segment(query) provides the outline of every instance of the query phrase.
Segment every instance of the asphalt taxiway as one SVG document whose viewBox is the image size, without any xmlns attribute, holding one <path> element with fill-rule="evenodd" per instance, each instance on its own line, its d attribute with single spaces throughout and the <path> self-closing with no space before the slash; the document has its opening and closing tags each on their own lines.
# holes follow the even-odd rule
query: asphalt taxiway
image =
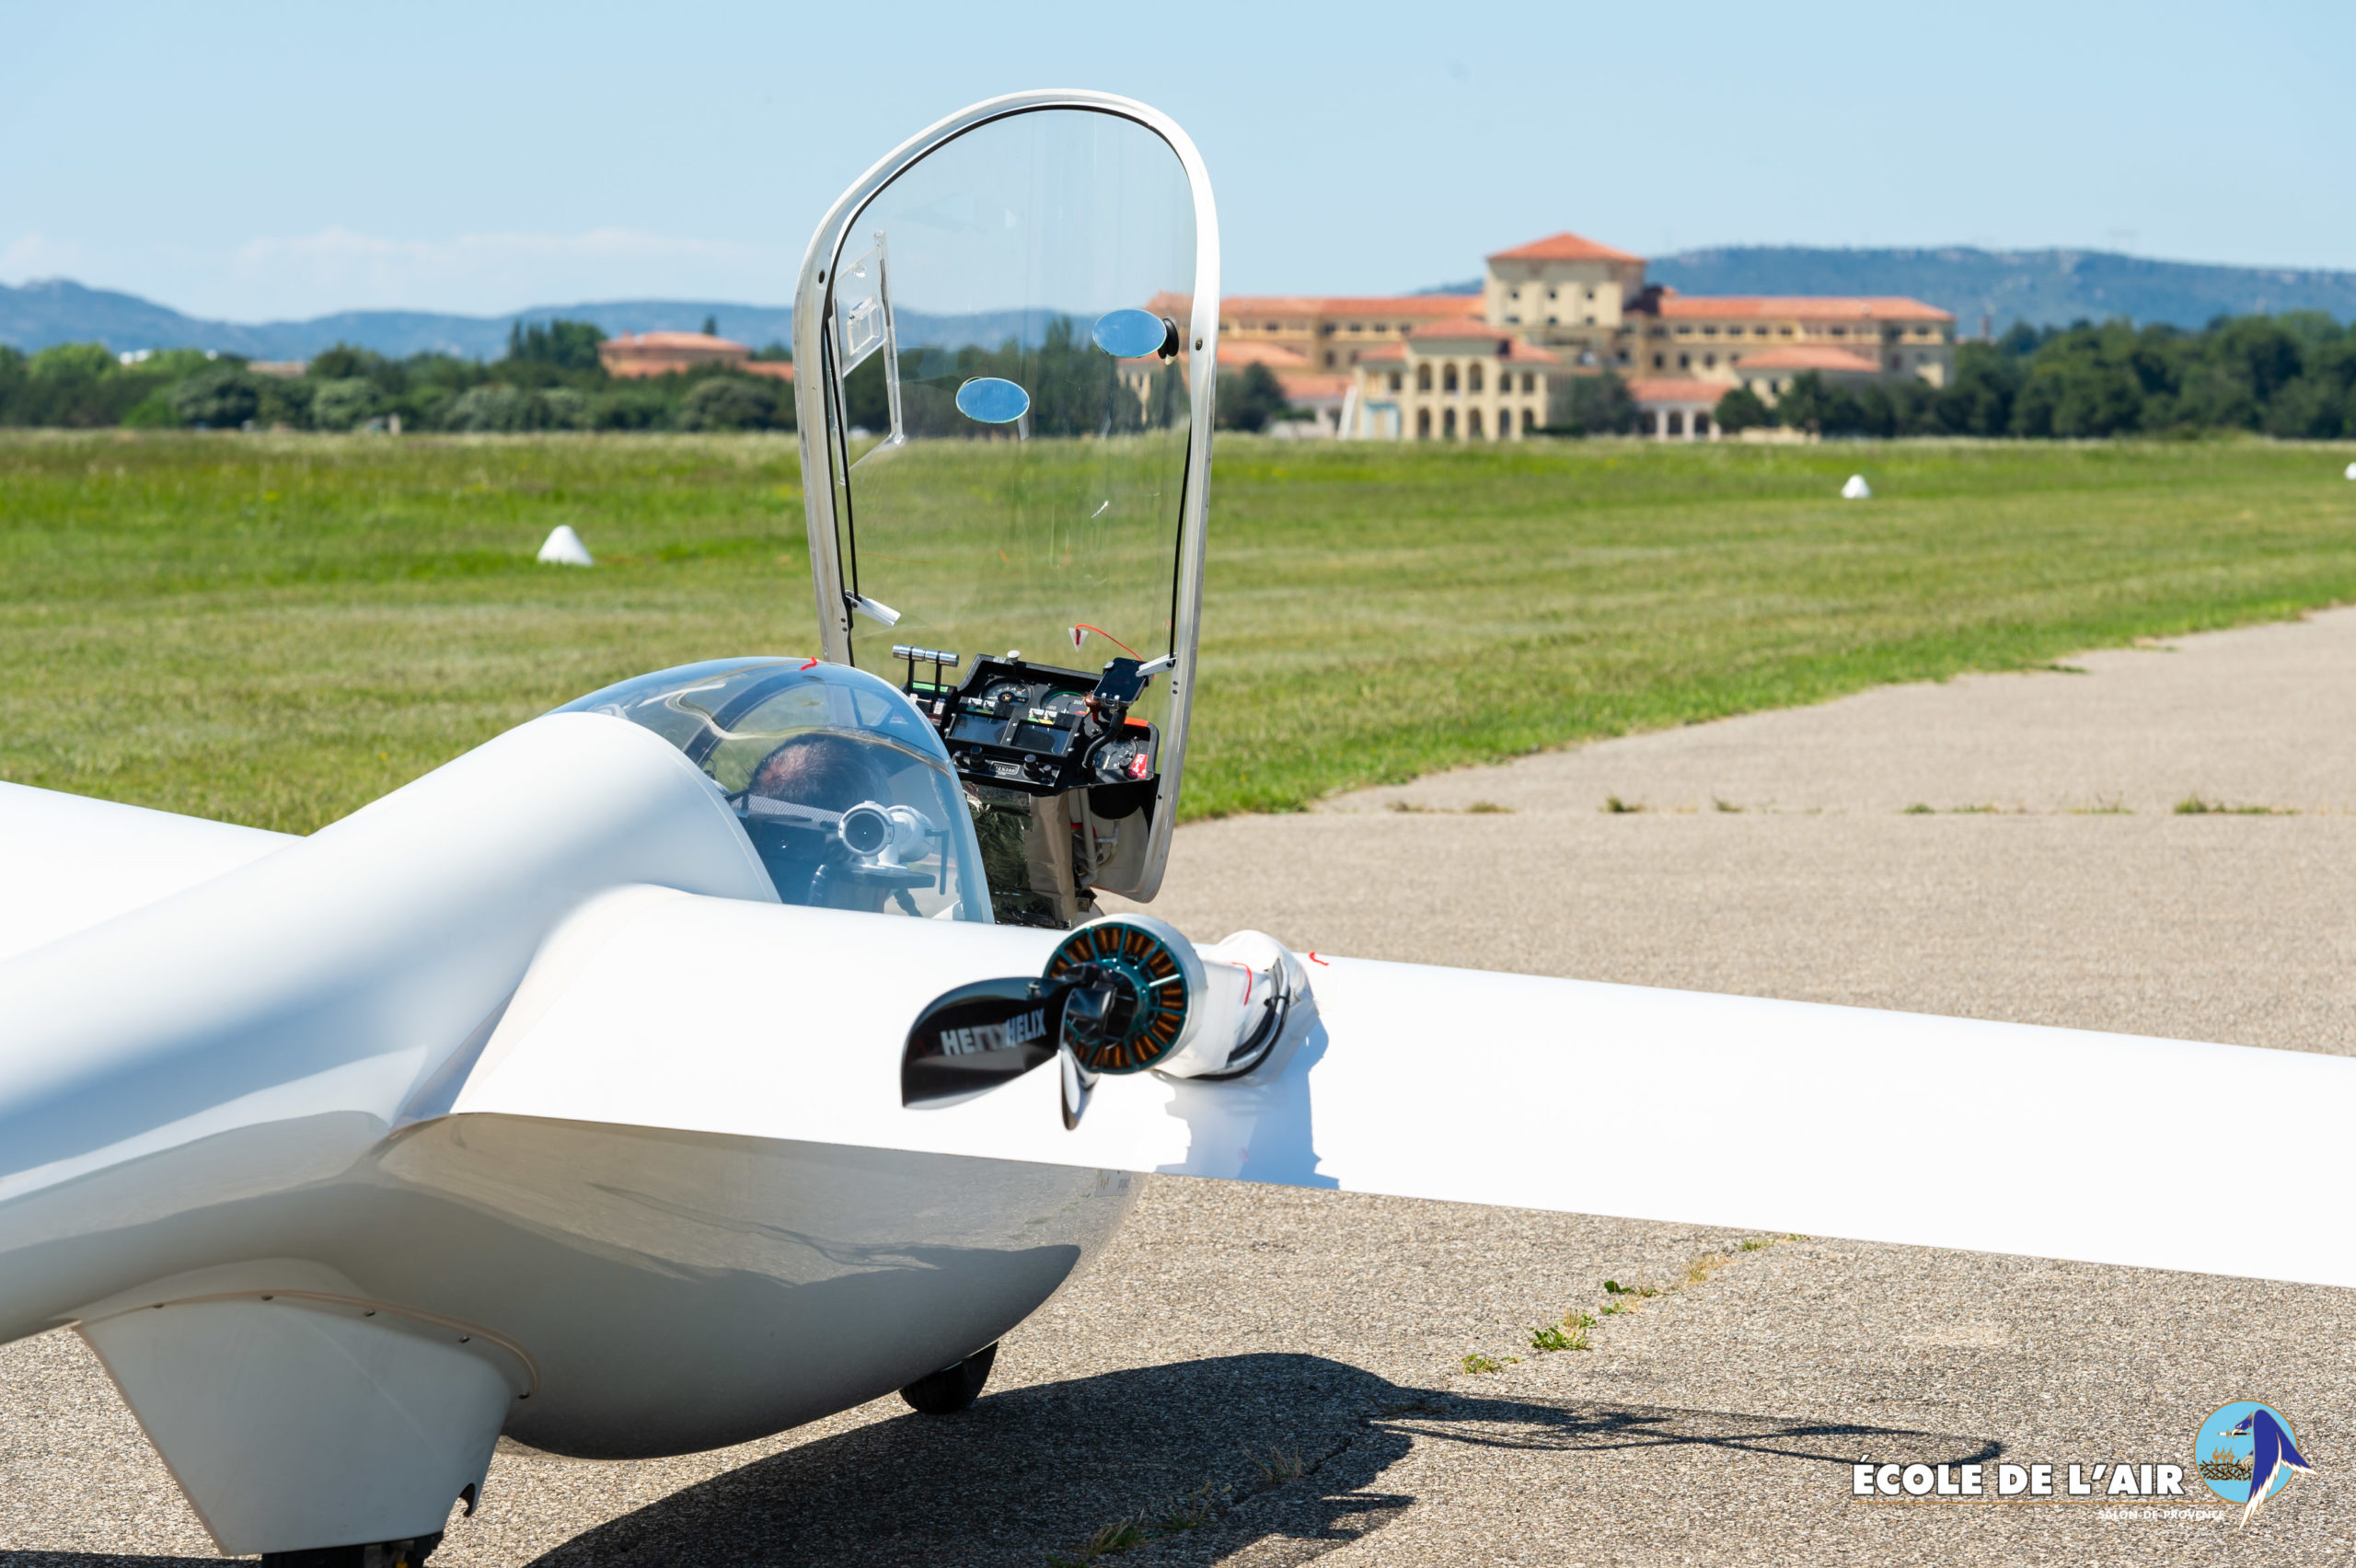
<svg viewBox="0 0 2356 1568">
<path fill-rule="evenodd" d="M 1006 1343 L 987 1398 L 963 1418 L 924 1419 L 890 1399 L 757 1445 L 686 1459 L 606 1466 L 502 1452 L 478 1516 L 455 1522 L 436 1563 L 1037 1564 L 1124 1537 L 1123 1563 L 1352 1564 L 2337 1561 L 2356 1531 L 2339 1523 L 2356 1474 L 2356 1293 L 1846 1241 L 1157 1179 L 1110 1256 Z M 1311 813 L 1208 823 L 1182 831 L 1161 913 L 1202 937 L 1250 926 L 1329 951 L 2317 1050 L 2356 1050 L 2356 610 L 2066 660 L 2064 669 L 1880 690 L 1823 706 L 1624 739 L 1343 798 Z M 54 1334 L 0 1349 L 0 1568 L 211 1559 L 204 1536 L 79 1342 Z M 2184 1462 L 2209 1411 L 2246 1397 L 2283 1410 L 2315 1464 L 2252 1524 L 2113 1517 L 2109 1506 L 1855 1505 L 1846 1497 L 1854 1462 Z M 2186 1182 L 2247 1180 L 2266 1129 L 2227 1126 L 2183 1158 Z M 1857 1170 L 1950 1204 L 1973 1201 L 1969 1169 Z M 1437 1066 L 1433 1093 L 1577 1096 L 1577 1081 L 1471 1082 Z M 1586 1351 L 1535 1352 L 1529 1330 L 1576 1310 L 1598 1317 Z M 1565 1149 L 1565 1159 L 1670 1163 L 1700 1152 L 1669 1145 Z M 2166 1193 L 2086 1193 L 2055 1201 L 2166 1203 Z M 1840 1162 L 1840 1148 L 1793 1147 L 1792 1159 Z"/>
</svg>

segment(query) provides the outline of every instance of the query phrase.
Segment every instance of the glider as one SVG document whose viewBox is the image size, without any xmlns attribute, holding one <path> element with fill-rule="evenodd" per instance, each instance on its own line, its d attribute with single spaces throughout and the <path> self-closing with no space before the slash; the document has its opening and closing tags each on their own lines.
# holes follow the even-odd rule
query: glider
<svg viewBox="0 0 2356 1568">
<path fill-rule="evenodd" d="M 980 1393 L 994 1346 L 1102 1247 L 1125 1215 L 1135 1174 L 1155 1171 L 2351 1285 L 2338 1146 L 2356 1101 L 2356 1061 L 2315 1055 L 1299 954 L 1253 932 L 1202 945 L 1153 918 L 1099 912 L 1100 893 L 1151 900 L 1170 849 L 1195 681 L 1219 300 L 1217 226 L 1205 169 L 1183 131 L 1149 107 L 1103 94 L 1045 91 L 987 101 L 922 132 L 861 177 L 816 230 L 795 297 L 797 391 L 819 640 L 815 655 L 727 657 L 625 681 L 525 724 L 303 839 L 0 785 L 0 1340 L 72 1326 L 95 1350 L 221 1550 L 317 1567 L 420 1562 L 456 1507 L 476 1507 L 496 1439 L 610 1458 L 740 1443 L 902 1389 L 919 1410 L 955 1411 Z M 2275 1179 L 2314 1201 L 2250 1211 L 2230 1189 L 2182 1184 L 2181 1156 L 2223 1125 L 2268 1125 Z M 1078 628 L 1122 654 L 1071 669 Z"/>
</svg>

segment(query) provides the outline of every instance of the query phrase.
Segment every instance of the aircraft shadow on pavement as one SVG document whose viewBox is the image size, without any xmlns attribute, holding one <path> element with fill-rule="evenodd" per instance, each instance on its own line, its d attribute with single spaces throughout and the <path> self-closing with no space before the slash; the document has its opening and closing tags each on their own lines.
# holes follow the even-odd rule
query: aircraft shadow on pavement
<svg viewBox="0 0 2356 1568">
<path fill-rule="evenodd" d="M 2003 1451 L 2001 1443 L 1911 1430 L 1604 1403 L 1554 1403 L 1401 1387 L 1357 1367 L 1314 1355 L 1270 1354 L 1202 1359 L 1005 1390 L 956 1418 L 899 1417 L 773 1455 L 586 1532 L 538 1559 L 533 1568 L 601 1568 L 699 1560 L 781 1567 L 895 1568 L 902 1564 L 1003 1564 L 1036 1568 L 1052 1554 L 1076 1562 L 1100 1529 L 1134 1520 L 1146 1534 L 1131 1562 L 1208 1563 L 1248 1552 L 1254 1568 L 1300 1562 L 1383 1528 L 1416 1500 L 1378 1483 L 1418 1439 L 1564 1451 L 1725 1449 L 1844 1470 L 1864 1447 L 1900 1447 L 1934 1462 L 1984 1462 Z M 1193 1504 L 1199 1525 L 1172 1529 Z"/>
<path fill-rule="evenodd" d="M 1311 1355 L 1265 1354 L 1201 1359 L 1001 1390 L 958 1417 L 900 1416 L 780 1451 L 582 1533 L 537 1559 L 532 1568 L 622 1568 L 710 1562 L 752 1568 L 893 1568 L 948 1564 L 1037 1568 L 1053 1553 L 1076 1562 L 1100 1529 L 1135 1521 L 1146 1535 L 1125 1561 L 1166 1564 L 1218 1562 L 1248 1553 L 1253 1568 L 1285 1568 L 1368 1535 L 1403 1515 L 1417 1499 L 1380 1483 L 1418 1441 L 1598 1456 L 1655 1450 L 1669 1461 L 1722 1452 L 1774 1457 L 1831 1472 L 1866 1451 L 1899 1451 L 1932 1462 L 1986 1462 L 2004 1451 L 1999 1442 L 1886 1427 L 1404 1387 L 1352 1366 Z M 0 1550 L 0 1568 L 211 1568 L 218 1560 Z"/>
</svg>

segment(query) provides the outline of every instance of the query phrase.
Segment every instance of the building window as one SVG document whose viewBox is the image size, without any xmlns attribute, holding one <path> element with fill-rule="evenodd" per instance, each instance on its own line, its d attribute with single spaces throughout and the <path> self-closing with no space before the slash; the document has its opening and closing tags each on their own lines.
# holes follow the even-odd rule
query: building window
<svg viewBox="0 0 2356 1568">
<path fill-rule="evenodd" d="M 1524 435 L 1534 433 L 1538 427 L 1537 414 L 1534 409 L 1526 408 L 1522 412 L 1521 429 Z"/>
<path fill-rule="evenodd" d="M 1420 440 L 1428 439 L 1431 434 L 1431 410 L 1427 408 L 1417 409 L 1416 421 L 1416 438 Z"/>
<path fill-rule="evenodd" d="M 1520 319 L 1518 314 L 1508 314 L 1506 317 L 1506 323 L 1519 325 Z"/>
<path fill-rule="evenodd" d="M 1902 355 L 1894 353 L 1888 356 L 1888 363 L 1890 371 L 1897 371 L 1902 368 L 1903 362 Z"/>
<path fill-rule="evenodd" d="M 1475 362 L 1468 368 L 1467 378 L 1467 389 L 1473 393 L 1479 393 L 1484 390 L 1484 380 L 1483 365 Z"/>
<path fill-rule="evenodd" d="M 1402 391 L 1403 377 L 1402 373 L 1397 371 L 1389 372 L 1387 384 L 1389 391 L 1395 394 Z"/>
<path fill-rule="evenodd" d="M 1665 354 L 1657 352 L 1652 357 L 1652 367 L 1657 370 L 1665 369 Z"/>
<path fill-rule="evenodd" d="M 1672 436 L 1681 435 L 1684 431 L 1683 413 L 1678 410 L 1670 410 L 1666 413 L 1666 433 Z"/>
<path fill-rule="evenodd" d="M 1846 336 L 1847 330 L 1845 327 L 1836 325 L 1830 329 L 1831 335 L 1837 337 Z"/>
<path fill-rule="evenodd" d="M 1509 291 L 1508 298 L 1517 301 L 1520 298 L 1520 291 L 1517 288 Z"/>
<path fill-rule="evenodd" d="M 1687 353 L 1680 352 L 1678 357 L 1678 364 L 1680 369 L 1687 369 L 1691 367 L 1691 356 Z"/>
<path fill-rule="evenodd" d="M 1710 417 L 1706 412 L 1697 411 L 1692 415 L 1692 433 L 1698 437 L 1706 437 L 1710 430 Z"/>
<path fill-rule="evenodd" d="M 1323 355 L 1323 363 L 1329 368 L 1334 366 L 1336 363 L 1336 354 L 1332 351 L 1326 351 Z"/>
<path fill-rule="evenodd" d="M 1443 365 L 1442 377 L 1442 392 L 1452 394 L 1459 392 L 1459 368 L 1454 363 L 1450 362 Z M 1453 419 L 1451 414 L 1450 422 L 1452 427 Z"/>
<path fill-rule="evenodd" d="M 1451 440 L 1455 439 L 1457 432 L 1457 414 L 1455 409 L 1451 408 L 1444 410 L 1442 429 L 1444 437 Z"/>
<path fill-rule="evenodd" d="M 1363 332 L 1364 327 L 1362 323 L 1353 322 L 1348 325 L 1347 330 L 1353 334 L 1358 334 Z"/>
<path fill-rule="evenodd" d="M 1423 364 L 1416 367 L 1416 389 L 1421 392 L 1429 392 L 1432 388 L 1432 376 L 1430 364 Z"/>
<path fill-rule="evenodd" d="M 1794 335 L 1794 328 L 1787 325 L 1779 329 L 1780 336 L 1790 337 Z"/>
<path fill-rule="evenodd" d="M 1703 364 L 1705 368 L 1715 368 L 1716 364 L 1716 356 L 1713 352 L 1704 355 Z"/>
<path fill-rule="evenodd" d="M 1718 329 L 1715 325 L 1705 325 L 1701 329 L 1702 336 L 1714 337 L 1717 335 Z"/>
<path fill-rule="evenodd" d="M 1484 434 L 1482 410 L 1477 408 L 1467 410 L 1467 435 L 1472 438 L 1481 438 Z"/>
<path fill-rule="evenodd" d="M 1657 434 L 1657 415 L 1649 410 L 1639 410 L 1638 430 L 1640 434 L 1649 436 Z"/>
<path fill-rule="evenodd" d="M 1551 301 L 1557 298 L 1557 290 L 1550 287 L 1547 291 L 1546 298 Z"/>
<path fill-rule="evenodd" d="M 1522 379 L 1522 391 L 1526 394 L 1533 394 L 1537 389 L 1537 378 L 1535 373 L 1524 373 Z"/>
<path fill-rule="evenodd" d="M 1557 316 L 1550 314 L 1546 319 L 1548 325 L 1556 325 L 1560 323 Z"/>
</svg>

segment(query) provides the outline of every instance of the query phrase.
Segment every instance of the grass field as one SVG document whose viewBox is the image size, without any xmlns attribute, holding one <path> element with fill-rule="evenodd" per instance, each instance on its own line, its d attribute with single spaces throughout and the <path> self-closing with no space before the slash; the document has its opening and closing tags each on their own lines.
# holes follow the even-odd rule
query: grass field
<svg viewBox="0 0 2356 1568">
<path fill-rule="evenodd" d="M 1823 698 L 1879 683 L 2042 663 L 2076 649 L 2271 617 L 2356 597 L 2356 487 L 2339 478 L 2350 450 L 2259 444 L 1638 447 L 1619 444 L 1448 448 L 1319 447 L 1222 438 L 1215 482 L 1205 645 L 1187 814 L 1294 807 L 1334 790 L 1621 732 Z M 793 444 L 775 437 L 412 439 L 98 434 L 0 436 L 0 778 L 296 831 L 316 827 L 532 714 L 624 674 L 721 653 L 810 648 L 812 614 Z M 593 571 L 537 567 L 531 553 L 556 523 L 573 524 L 602 559 Z M 1869 475 L 1874 501 L 1841 502 L 1837 486 L 1853 470 Z"/>
</svg>

